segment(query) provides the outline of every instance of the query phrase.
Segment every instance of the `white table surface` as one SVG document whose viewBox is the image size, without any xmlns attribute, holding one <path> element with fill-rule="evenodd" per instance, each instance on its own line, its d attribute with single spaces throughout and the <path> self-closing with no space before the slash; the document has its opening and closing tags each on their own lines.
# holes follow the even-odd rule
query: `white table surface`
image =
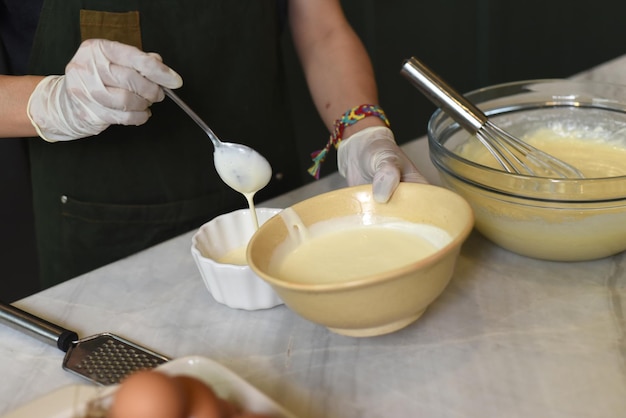
<svg viewBox="0 0 626 418">
<path fill-rule="evenodd" d="M 607 417 L 626 416 L 626 260 L 624 253 L 598 261 L 576 263 L 547 262 L 522 257 L 495 246 L 475 232 L 464 245 L 454 276 L 444 293 L 417 322 L 400 331 L 380 337 L 357 339 L 336 335 L 297 316 L 284 306 L 255 312 L 230 309 L 215 302 L 205 288 L 190 253 L 191 232 L 22 300 L 15 305 L 77 331 L 81 338 L 109 330 L 171 357 L 198 355 L 209 357 L 230 368 L 300 417 L 348 418 L 357 417 Z M 63 352 L 11 328 L 0 326 L 0 415 L 60 387 L 84 382 L 61 368 Z M 336 173 L 261 206 L 282 207 L 321 192 L 345 185 Z M 626 83 L 626 57 L 621 57 L 575 78 Z M 404 146 L 430 181 L 437 183 L 437 176 L 428 159 L 427 143 L 423 137 Z"/>
</svg>

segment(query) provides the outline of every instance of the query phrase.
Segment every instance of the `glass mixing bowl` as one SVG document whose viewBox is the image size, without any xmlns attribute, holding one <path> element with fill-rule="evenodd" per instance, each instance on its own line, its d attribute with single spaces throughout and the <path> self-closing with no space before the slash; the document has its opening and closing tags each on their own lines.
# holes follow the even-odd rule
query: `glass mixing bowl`
<svg viewBox="0 0 626 418">
<path fill-rule="evenodd" d="M 508 173 L 499 167 L 478 163 L 468 150 L 475 139 L 439 108 L 432 116 L 428 125 L 428 136 L 430 157 L 438 171 L 444 186 L 457 192 L 471 204 L 476 218 L 475 228 L 493 242 L 516 253 L 535 258 L 559 261 L 573 261 L 597 259 L 621 252 L 626 249 L 626 176 L 622 175 L 579 179 L 555 179 Z M 618 152 L 626 149 L 626 86 L 565 80 L 530 80 L 497 85 L 474 91 L 465 95 L 488 115 L 495 124 L 519 137 L 535 130 L 545 128 L 574 135 L 590 144 L 595 141 L 607 142 Z"/>
</svg>

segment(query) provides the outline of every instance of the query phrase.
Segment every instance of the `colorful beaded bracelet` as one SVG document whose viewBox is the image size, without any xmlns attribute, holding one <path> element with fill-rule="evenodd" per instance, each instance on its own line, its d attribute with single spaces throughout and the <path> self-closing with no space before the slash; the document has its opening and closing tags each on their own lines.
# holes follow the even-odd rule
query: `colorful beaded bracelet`
<svg viewBox="0 0 626 418">
<path fill-rule="evenodd" d="M 378 105 L 367 104 L 363 104 L 346 111 L 342 117 L 336 120 L 333 125 L 333 131 L 327 144 L 323 149 L 311 153 L 311 157 L 314 163 L 307 171 L 317 179 L 319 179 L 321 166 L 329 151 L 332 145 L 337 149 L 342 139 L 345 128 L 352 125 L 368 116 L 375 116 L 381 118 L 388 128 L 391 124 L 384 112 Z"/>
</svg>

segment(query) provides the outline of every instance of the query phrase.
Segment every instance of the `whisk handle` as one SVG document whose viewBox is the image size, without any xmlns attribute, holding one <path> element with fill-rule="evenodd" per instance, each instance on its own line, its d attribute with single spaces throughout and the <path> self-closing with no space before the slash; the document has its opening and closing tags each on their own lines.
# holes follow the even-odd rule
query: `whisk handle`
<svg viewBox="0 0 626 418">
<path fill-rule="evenodd" d="M 478 108 L 450 86 L 443 80 L 415 57 L 412 57 L 403 63 L 401 74 L 405 77 L 428 98 L 436 105 L 441 108 L 465 129 L 475 133 L 482 128 L 489 118 Z"/>
<path fill-rule="evenodd" d="M 23 332 L 39 340 L 54 346 L 65 352 L 68 350 L 72 343 L 78 340 L 78 336 L 76 332 L 61 327 L 4 302 L 0 302 L 0 322 L 4 322 L 6 325 Z"/>
</svg>

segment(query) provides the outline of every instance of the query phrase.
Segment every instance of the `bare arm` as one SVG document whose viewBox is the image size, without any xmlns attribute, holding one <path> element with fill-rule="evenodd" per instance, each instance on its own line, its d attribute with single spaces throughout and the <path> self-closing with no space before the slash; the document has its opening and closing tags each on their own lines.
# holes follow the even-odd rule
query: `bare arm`
<svg viewBox="0 0 626 418">
<path fill-rule="evenodd" d="M 289 21 L 295 47 L 301 62 L 312 97 L 318 111 L 328 129 L 332 129 L 333 122 L 349 109 L 362 104 L 378 104 L 377 88 L 370 59 L 362 43 L 345 18 L 339 0 L 289 0 Z M 366 118 L 345 130 L 344 137 L 369 126 L 381 126 L 385 124 L 378 118 Z"/>
<path fill-rule="evenodd" d="M 12 76 L 0 75 L 0 138 L 5 137 L 22 137 L 37 136 L 36 131 L 29 119 L 27 113 L 27 105 L 29 98 L 35 87 L 39 83 L 43 77 L 35 76 Z"/>
</svg>

